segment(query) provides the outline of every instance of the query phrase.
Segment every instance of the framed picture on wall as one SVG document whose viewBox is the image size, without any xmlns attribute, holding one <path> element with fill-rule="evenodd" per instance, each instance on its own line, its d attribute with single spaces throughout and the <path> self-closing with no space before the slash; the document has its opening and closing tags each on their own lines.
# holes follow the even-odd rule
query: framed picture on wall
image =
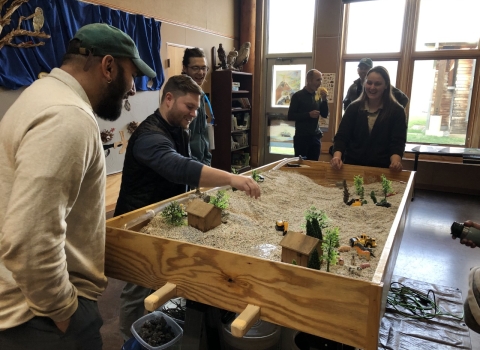
<svg viewBox="0 0 480 350">
<path fill-rule="evenodd" d="M 273 73 L 272 96 L 271 107 L 289 108 L 291 96 L 302 88 L 306 77 L 306 64 L 300 64 L 298 65 L 274 65 L 273 68 L 274 72 Z"/>
</svg>

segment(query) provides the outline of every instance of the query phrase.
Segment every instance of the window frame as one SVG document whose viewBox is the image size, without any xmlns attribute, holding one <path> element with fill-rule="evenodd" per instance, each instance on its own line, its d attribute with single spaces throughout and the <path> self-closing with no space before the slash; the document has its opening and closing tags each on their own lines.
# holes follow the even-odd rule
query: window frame
<svg viewBox="0 0 480 350">
<path fill-rule="evenodd" d="M 343 28 L 341 42 L 341 58 L 339 70 L 340 81 L 338 91 L 343 92 L 345 83 L 344 78 L 346 62 L 358 61 L 364 57 L 370 57 L 373 61 L 384 60 L 393 60 L 398 61 L 397 77 L 396 82 L 391 82 L 408 96 L 411 96 L 414 64 L 418 60 L 466 59 L 475 59 L 476 61 L 470 106 L 465 143 L 465 147 L 474 148 L 480 148 L 480 48 L 469 50 L 453 50 L 449 49 L 434 51 L 415 51 L 416 43 L 416 36 L 419 22 L 420 0 L 406 0 L 403 26 L 399 53 L 372 53 L 350 54 L 346 53 L 346 43 L 348 35 L 348 21 L 350 8 L 350 4 L 344 4 Z M 336 111 L 337 118 L 334 126 L 336 132 L 340 123 L 342 114 L 342 102 L 343 96 L 337 94 Z M 409 111 L 407 107 L 406 114 L 409 119 Z"/>
</svg>

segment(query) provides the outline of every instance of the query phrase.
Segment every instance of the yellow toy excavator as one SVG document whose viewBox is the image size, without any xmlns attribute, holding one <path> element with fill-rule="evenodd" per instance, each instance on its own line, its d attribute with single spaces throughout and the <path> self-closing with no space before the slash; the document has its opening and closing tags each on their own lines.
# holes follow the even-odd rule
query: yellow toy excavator
<svg viewBox="0 0 480 350">
<path fill-rule="evenodd" d="M 286 234 L 288 230 L 288 221 L 282 220 L 277 220 L 275 226 L 276 230 L 279 231 L 283 231 L 283 235 L 287 235 Z"/>
<path fill-rule="evenodd" d="M 350 238 L 350 243 L 351 247 L 354 247 L 355 243 L 358 242 L 362 244 L 363 246 L 368 247 L 374 248 L 377 246 L 375 238 L 371 238 L 371 237 L 364 234 L 362 234 L 359 236 Z"/>
</svg>

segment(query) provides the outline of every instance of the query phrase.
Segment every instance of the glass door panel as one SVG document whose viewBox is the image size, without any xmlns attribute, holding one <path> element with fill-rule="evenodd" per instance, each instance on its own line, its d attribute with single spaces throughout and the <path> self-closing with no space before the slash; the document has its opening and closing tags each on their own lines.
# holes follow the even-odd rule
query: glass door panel
<svg viewBox="0 0 480 350">
<path fill-rule="evenodd" d="M 277 59 L 267 59 L 267 92 L 265 114 L 266 119 L 265 152 L 265 163 L 269 163 L 277 160 L 294 156 L 293 139 L 295 132 L 295 123 L 292 121 L 288 121 L 288 110 L 292 94 L 304 88 L 306 73 L 312 67 L 311 58 L 299 58 Z"/>
</svg>

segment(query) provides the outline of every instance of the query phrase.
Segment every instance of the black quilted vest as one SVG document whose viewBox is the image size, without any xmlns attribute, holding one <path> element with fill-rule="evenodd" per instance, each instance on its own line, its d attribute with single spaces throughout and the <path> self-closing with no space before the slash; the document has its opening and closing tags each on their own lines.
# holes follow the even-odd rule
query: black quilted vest
<svg viewBox="0 0 480 350">
<path fill-rule="evenodd" d="M 186 185 L 173 183 L 167 180 L 149 167 L 138 162 L 133 155 L 133 148 L 138 137 L 145 132 L 161 134 L 170 139 L 175 146 L 176 151 L 180 154 L 187 157 L 190 157 L 189 138 L 188 131 L 185 131 L 178 127 L 172 127 L 162 118 L 158 109 L 155 112 L 144 120 L 133 133 L 129 140 L 125 156 L 122 178 L 121 188 L 114 215 L 117 216 L 178 195 L 186 192 Z"/>
</svg>

